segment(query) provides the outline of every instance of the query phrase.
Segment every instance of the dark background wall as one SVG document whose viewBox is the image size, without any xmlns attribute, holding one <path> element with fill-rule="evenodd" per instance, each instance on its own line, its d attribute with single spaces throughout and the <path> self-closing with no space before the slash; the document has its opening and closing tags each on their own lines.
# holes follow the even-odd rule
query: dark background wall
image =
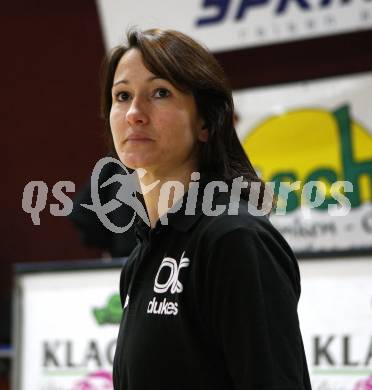
<svg viewBox="0 0 372 390">
<path fill-rule="evenodd" d="M 1 241 L 0 264 L 0 344 L 9 342 L 10 301 L 14 262 L 27 262 L 80 259 L 100 257 L 100 251 L 85 248 L 80 242 L 76 230 L 66 218 L 50 216 L 49 203 L 56 203 L 52 196 L 48 197 L 47 207 L 41 214 L 41 226 L 33 226 L 30 215 L 22 211 L 21 202 L 24 187 L 30 180 L 44 180 L 50 189 L 59 180 L 72 180 L 78 189 L 88 177 L 96 161 L 106 153 L 99 116 L 99 67 L 104 54 L 103 42 L 95 2 L 90 0 L 55 2 L 42 0 L 35 2 L 6 2 L 2 4 L 0 16 L 2 94 L 1 101 L 1 157 L 2 178 L 0 196 L 1 213 L 0 232 Z M 274 84 L 372 70 L 372 31 L 360 32 L 285 44 L 248 49 L 217 54 L 235 88 Z M 8 388 L 8 379 L 3 376 L 0 380 L 0 390 Z"/>
<path fill-rule="evenodd" d="M 1 212 L 0 229 L 1 248 L 0 253 L 0 343 L 8 343 L 10 335 L 9 326 L 13 263 L 100 257 L 99 251 L 84 248 L 75 229 L 66 218 L 50 216 L 49 203 L 58 203 L 49 195 L 46 209 L 41 214 L 41 226 L 33 226 L 30 215 L 22 210 L 21 200 L 24 186 L 31 180 L 44 180 L 51 191 L 53 184 L 60 180 L 69 180 L 75 182 L 77 188 L 87 179 L 96 161 L 105 152 L 99 116 L 99 69 L 104 53 L 103 42 L 94 1 L 88 0 L 53 2 L 44 0 L 34 2 L 20 1 L 2 3 L 0 17 L 1 55 L 1 152 L 0 156 L 2 175 L 0 197 Z M 0 382 L 0 389 L 5 388 L 7 380 L 3 378 Z"/>
<path fill-rule="evenodd" d="M 357 32 L 292 42 L 258 47 L 242 50 L 219 53 L 216 56 L 223 65 L 234 89 L 245 88 L 307 80 L 330 77 L 368 71 L 372 71 L 372 30 Z"/>
</svg>

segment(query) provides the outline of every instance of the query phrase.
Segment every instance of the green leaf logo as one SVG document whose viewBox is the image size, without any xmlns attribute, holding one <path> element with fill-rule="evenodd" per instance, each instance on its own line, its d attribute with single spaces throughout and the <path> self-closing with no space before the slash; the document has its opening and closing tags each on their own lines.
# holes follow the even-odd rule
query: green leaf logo
<svg viewBox="0 0 372 390">
<path fill-rule="evenodd" d="M 109 297 L 107 304 L 102 308 L 93 308 L 92 312 L 96 320 L 98 325 L 111 324 L 119 324 L 122 316 L 123 310 L 122 308 L 119 294 L 114 294 Z"/>
</svg>

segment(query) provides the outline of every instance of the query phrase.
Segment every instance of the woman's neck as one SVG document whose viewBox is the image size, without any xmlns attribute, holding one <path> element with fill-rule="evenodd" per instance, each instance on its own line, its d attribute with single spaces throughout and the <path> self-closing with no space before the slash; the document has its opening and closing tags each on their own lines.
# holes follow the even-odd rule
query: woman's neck
<svg viewBox="0 0 372 390">
<path fill-rule="evenodd" d="M 154 228 L 160 217 L 168 212 L 168 211 L 188 190 L 191 179 L 191 173 L 197 170 L 190 167 L 189 169 L 184 169 L 180 172 L 172 171 L 171 175 L 154 174 L 156 173 L 147 170 L 143 176 L 139 175 L 139 180 L 146 207 L 150 222 L 151 228 Z M 159 184 L 154 185 L 155 182 Z"/>
</svg>

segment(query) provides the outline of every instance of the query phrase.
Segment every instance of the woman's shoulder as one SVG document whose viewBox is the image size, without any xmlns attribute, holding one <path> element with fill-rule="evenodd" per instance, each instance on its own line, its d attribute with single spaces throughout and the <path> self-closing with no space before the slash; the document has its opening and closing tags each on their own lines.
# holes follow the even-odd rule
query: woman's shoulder
<svg viewBox="0 0 372 390">
<path fill-rule="evenodd" d="M 296 258 L 288 243 L 278 230 L 272 225 L 267 215 L 253 214 L 248 207 L 248 202 L 243 199 L 239 201 L 239 212 L 235 214 L 228 213 L 228 208 L 218 216 L 204 216 L 200 219 L 198 231 L 199 240 L 204 256 L 205 265 L 211 268 L 218 267 L 219 261 L 224 264 L 222 268 L 226 271 L 226 264 L 230 264 L 232 270 L 237 268 L 248 269 L 256 267 L 261 269 L 266 279 L 270 279 L 274 283 L 279 278 L 273 277 L 280 274 L 282 279 L 291 280 L 297 295 L 300 291 L 299 272 Z"/>
<path fill-rule="evenodd" d="M 256 209 L 250 205 L 248 201 L 242 198 L 237 202 L 232 202 L 227 194 L 222 194 L 216 198 L 216 203 L 222 212 L 218 213 L 203 213 L 199 226 L 200 234 L 207 235 L 209 239 L 214 239 L 218 240 L 231 233 L 247 235 L 270 235 L 276 237 L 281 240 L 282 236 L 269 220 L 268 214 Z"/>
</svg>

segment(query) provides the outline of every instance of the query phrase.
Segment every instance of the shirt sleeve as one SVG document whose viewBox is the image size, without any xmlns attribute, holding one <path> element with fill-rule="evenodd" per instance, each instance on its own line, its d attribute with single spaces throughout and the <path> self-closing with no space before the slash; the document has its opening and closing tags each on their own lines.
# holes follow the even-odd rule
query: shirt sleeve
<svg viewBox="0 0 372 390">
<path fill-rule="evenodd" d="M 225 234 L 217 240 L 208 242 L 205 256 L 201 298 L 201 308 L 207 328 L 213 341 L 217 345 L 236 390 L 263 389 L 298 390 L 305 389 L 303 382 L 305 359 L 297 312 L 297 306 L 299 295 L 299 282 L 298 267 L 296 261 L 270 232 L 251 230 L 247 228 L 238 228 Z"/>
</svg>

